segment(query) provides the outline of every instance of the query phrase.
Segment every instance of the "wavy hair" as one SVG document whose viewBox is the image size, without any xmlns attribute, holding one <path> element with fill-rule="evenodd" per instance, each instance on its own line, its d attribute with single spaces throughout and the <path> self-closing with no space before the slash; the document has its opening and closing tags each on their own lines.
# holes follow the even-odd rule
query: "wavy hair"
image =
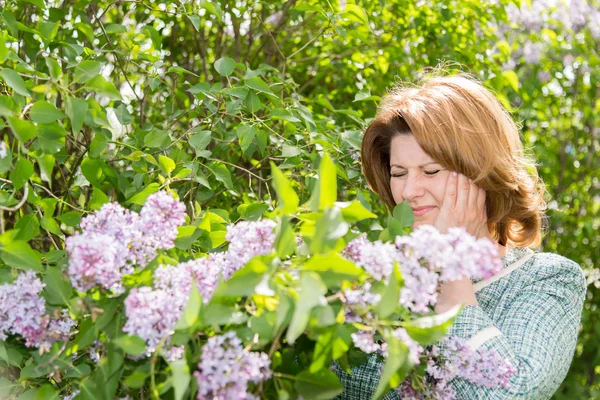
<svg viewBox="0 0 600 400">
<path fill-rule="evenodd" d="M 370 188 L 380 196 L 391 210 L 395 205 L 390 187 L 390 143 L 393 136 L 408 134 L 413 135 L 423 150 L 433 159 L 448 169 L 465 175 L 486 191 L 486 207 L 489 231 L 500 244 L 521 247 L 540 245 L 546 203 L 544 198 L 546 190 L 538 175 L 533 158 L 525 154 L 517 125 L 495 96 L 476 79 L 468 74 L 442 75 L 438 72 L 424 77 L 415 85 L 405 84 L 395 87 L 381 100 L 376 116 L 365 131 L 362 146 L 362 169 Z"/>
</svg>

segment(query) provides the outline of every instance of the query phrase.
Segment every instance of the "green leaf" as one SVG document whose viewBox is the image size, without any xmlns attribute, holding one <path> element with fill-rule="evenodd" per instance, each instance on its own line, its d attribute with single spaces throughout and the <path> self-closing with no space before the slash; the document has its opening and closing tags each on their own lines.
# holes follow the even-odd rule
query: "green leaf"
<svg viewBox="0 0 600 400">
<path fill-rule="evenodd" d="M 402 323 L 410 337 L 425 346 L 431 345 L 437 342 L 443 338 L 447 330 L 453 323 L 462 310 L 462 306 L 458 305 L 443 313 L 420 318 Z"/>
<path fill-rule="evenodd" d="M 337 324 L 319 335 L 315 347 L 313 354 L 313 359 L 309 370 L 311 373 L 315 373 L 321 370 L 328 368 L 332 360 L 342 357 L 350 349 L 352 341 L 351 334 L 355 329 L 348 325 L 341 325 Z"/>
<path fill-rule="evenodd" d="M 158 160 L 160 166 L 163 172 L 168 176 L 170 176 L 176 166 L 175 162 L 170 158 L 162 155 L 159 155 Z"/>
<path fill-rule="evenodd" d="M 72 83 L 85 83 L 89 81 L 100 73 L 102 66 L 100 62 L 89 60 L 84 60 L 77 65 L 74 70 Z"/>
<path fill-rule="evenodd" d="M 144 138 L 144 145 L 151 148 L 162 148 L 166 146 L 170 139 L 167 131 L 164 131 L 159 129 L 155 129 L 148 133 Z"/>
<path fill-rule="evenodd" d="M 201 311 L 202 301 L 202 297 L 198 289 L 196 284 L 192 284 L 186 306 L 183 311 L 181 316 L 175 325 L 175 329 L 181 330 L 182 329 L 186 329 L 191 327 L 195 324 L 199 317 Z"/>
<path fill-rule="evenodd" d="M 276 239 L 274 244 L 277 254 L 280 259 L 283 259 L 293 254 L 297 248 L 296 238 L 290 226 L 289 218 L 283 217 L 280 222 L 277 228 L 276 233 Z"/>
<path fill-rule="evenodd" d="M 103 168 L 104 163 L 101 159 L 97 159 L 87 157 L 82 160 L 81 166 L 81 171 L 85 178 L 94 186 L 98 187 L 104 181 L 105 175 Z"/>
<path fill-rule="evenodd" d="M 262 105 L 261 101 L 259 97 L 254 91 L 250 91 L 246 97 L 243 102 L 244 104 L 248 109 L 251 113 L 255 113 L 261 109 Z"/>
<path fill-rule="evenodd" d="M 394 313 L 398 306 L 400 297 L 400 291 L 403 281 L 397 261 L 394 263 L 393 273 L 390 276 L 386 289 L 380 301 L 375 308 L 375 310 L 381 319 L 385 319 Z"/>
<path fill-rule="evenodd" d="M 368 28 L 369 26 L 368 19 L 368 15 L 364 9 L 359 6 L 355 4 L 346 4 L 343 14 L 346 18 L 360 23 L 364 25 Z"/>
<path fill-rule="evenodd" d="M 33 174 L 34 170 L 33 165 L 28 159 L 19 157 L 18 161 L 16 163 L 14 169 L 10 173 L 9 178 L 13 183 L 14 189 L 17 190 L 21 189 Z"/>
<path fill-rule="evenodd" d="M 271 118 L 276 120 L 280 119 L 281 120 L 285 120 L 291 122 L 301 122 L 301 120 L 291 114 L 288 110 L 282 109 L 276 108 L 278 109 L 273 109 L 270 114 Z"/>
<path fill-rule="evenodd" d="M 62 75 L 62 71 L 60 66 L 58 62 L 53 58 L 49 57 L 45 57 L 45 62 L 49 72 L 51 79 L 56 82 L 60 77 Z"/>
<path fill-rule="evenodd" d="M 89 365 L 84 363 L 82 363 L 67 369 L 66 373 L 63 378 L 81 378 L 90 374 L 91 373 L 91 369 Z"/>
<path fill-rule="evenodd" d="M 414 222 L 414 213 L 411 207 L 407 201 L 403 201 L 403 202 L 395 206 L 393 212 L 393 216 L 399 223 L 402 228 L 409 228 L 413 226 Z"/>
<path fill-rule="evenodd" d="M 101 132 L 97 132 L 92 140 L 90 144 L 89 151 L 89 156 L 93 158 L 99 158 L 102 152 L 108 145 L 108 140 L 105 135 Z"/>
<path fill-rule="evenodd" d="M 160 187 L 159 183 L 153 182 L 148 185 L 142 190 L 127 200 L 127 203 L 137 204 L 143 206 L 148 196 L 158 191 Z"/>
<path fill-rule="evenodd" d="M 175 394 L 175 400 L 182 400 L 187 391 L 190 386 L 191 376 L 189 367 L 185 358 L 183 358 L 169 363 L 171 371 L 173 386 Z"/>
<path fill-rule="evenodd" d="M 24 145 L 28 140 L 35 138 L 37 135 L 37 130 L 35 126 L 31 122 L 15 117 L 10 116 L 6 118 L 8 123 L 15 136 Z"/>
<path fill-rule="evenodd" d="M 342 216 L 347 222 L 352 223 L 366 219 L 377 218 L 377 215 L 368 210 L 364 207 L 360 201 L 355 200 L 349 203 L 336 203 L 336 205 L 341 207 Z"/>
<path fill-rule="evenodd" d="M 65 147 L 65 137 L 67 134 L 63 126 L 55 122 L 51 124 L 44 124 L 38 125 L 38 139 L 36 146 L 42 150 L 45 154 L 55 154 Z"/>
<path fill-rule="evenodd" d="M 0 249 L 2 251 L 1 258 L 6 264 L 12 267 L 24 270 L 33 270 L 39 272 L 43 270 L 41 262 L 41 255 L 36 251 L 32 250 L 30 246 L 26 242 L 17 240 L 7 244 Z"/>
<path fill-rule="evenodd" d="M 333 206 L 337 198 L 337 168 L 326 151 L 323 155 L 319 168 L 319 178 L 310 201 L 310 208 L 314 211 L 320 211 L 328 207 Z"/>
<path fill-rule="evenodd" d="M 146 342 L 140 337 L 136 335 L 123 335 L 113 340 L 114 345 L 115 344 L 128 354 L 135 356 L 143 355 L 146 351 Z"/>
<path fill-rule="evenodd" d="M 53 105 L 45 101 L 37 101 L 32 107 L 30 111 L 30 115 L 31 119 L 35 122 L 44 124 L 53 122 L 61 119 L 66 116 Z"/>
<path fill-rule="evenodd" d="M 48 266 L 44 277 L 45 289 L 45 297 L 49 304 L 54 305 L 59 305 L 64 306 L 68 305 L 70 299 L 73 293 L 73 289 L 70 284 L 68 279 L 65 279 L 61 271 L 61 267 L 56 267 Z"/>
<path fill-rule="evenodd" d="M 363 273 L 362 269 L 358 267 L 351 261 L 347 260 L 337 253 L 328 253 L 326 254 L 316 254 L 312 256 L 300 267 L 300 270 L 305 271 L 312 271 L 318 273 L 330 289 L 333 286 L 339 286 L 342 280 L 354 281 Z"/>
<path fill-rule="evenodd" d="M 128 125 L 132 123 L 133 123 L 134 119 L 133 117 L 129 112 L 125 104 L 121 104 L 115 109 L 115 113 L 118 120 L 122 125 Z"/>
<path fill-rule="evenodd" d="M 231 58 L 225 57 L 219 59 L 215 61 L 214 66 L 217 72 L 222 76 L 230 76 L 233 72 L 235 70 L 236 64 L 235 60 Z"/>
<path fill-rule="evenodd" d="M 172 66 L 167 69 L 166 73 L 169 73 L 174 72 L 178 74 L 189 74 L 198 77 L 198 75 L 182 67 L 178 66 Z"/>
<path fill-rule="evenodd" d="M 44 384 L 37 391 L 35 399 L 38 400 L 59 400 L 59 398 L 58 394 L 52 385 L 48 384 Z"/>
<path fill-rule="evenodd" d="M 13 89 L 15 93 L 28 97 L 30 97 L 31 93 L 27 89 L 24 81 L 20 75 L 15 71 L 11 69 L 5 68 L 0 70 L 0 77 L 5 81 L 7 85 Z"/>
<path fill-rule="evenodd" d="M 107 196 L 99 189 L 93 186 L 93 190 L 92 195 L 90 201 L 88 205 L 90 209 L 95 210 L 99 210 L 103 204 L 107 203 L 109 200 Z"/>
<path fill-rule="evenodd" d="M 15 237 L 16 240 L 21 240 L 27 242 L 38 235 L 39 231 L 39 223 L 37 217 L 33 214 L 25 214 L 15 225 L 15 229 L 19 231 Z"/>
<path fill-rule="evenodd" d="M 155 49 L 160 50 L 161 48 L 161 37 L 159 33 L 153 27 L 149 25 L 145 25 L 141 30 L 147 32 L 155 48 Z"/>
<path fill-rule="evenodd" d="M 71 126 L 72 132 L 76 134 L 82 129 L 84 120 L 88 110 L 88 103 L 81 99 L 70 97 L 66 98 L 65 110 L 71 122 Z"/>
<path fill-rule="evenodd" d="M 188 142 L 195 150 L 197 154 L 205 150 L 205 149 L 211 140 L 211 131 L 205 130 L 201 131 L 197 131 L 199 132 L 190 136 Z"/>
<path fill-rule="evenodd" d="M 243 152 L 245 152 L 253 142 L 256 135 L 257 131 L 254 126 L 245 124 L 239 124 L 236 130 L 236 133 L 238 137 L 240 146 Z"/>
<path fill-rule="evenodd" d="M 109 98 L 111 100 L 122 100 L 122 97 L 120 93 L 111 82 L 109 82 L 101 75 L 97 75 L 92 78 L 85 84 L 85 88 L 89 90 L 93 91 L 99 95 Z"/>
<path fill-rule="evenodd" d="M 318 275 L 312 272 L 302 272 L 300 278 L 300 294 L 289 326 L 286 335 L 286 340 L 291 346 L 299 336 L 304 332 L 309 320 L 311 310 L 315 307 L 319 306 L 325 301 L 324 296 L 327 292 L 327 288 Z"/>
<path fill-rule="evenodd" d="M 57 217 L 57 219 L 69 226 L 71 226 L 75 227 L 79 225 L 81 221 L 82 217 L 81 213 L 73 211 L 69 212 L 67 212 Z"/>
<path fill-rule="evenodd" d="M 315 373 L 311 373 L 310 371 L 304 371 L 296 375 L 295 384 L 295 388 L 299 394 L 304 398 L 314 400 L 325 400 L 332 399 L 342 393 L 344 389 L 335 373 L 327 369 L 322 369 Z"/>
<path fill-rule="evenodd" d="M 337 240 L 347 233 L 350 225 L 343 220 L 341 211 L 336 207 L 326 209 L 322 217 L 316 222 L 315 234 L 311 241 L 310 246 L 311 251 L 313 254 L 324 253 L 328 252 L 336 247 Z"/>
<path fill-rule="evenodd" d="M 506 82 L 511 86 L 514 91 L 518 93 L 519 91 L 519 79 L 516 73 L 512 70 L 506 70 L 502 72 L 502 75 Z"/>
<path fill-rule="evenodd" d="M 279 207 L 284 214 L 292 214 L 297 211 L 299 203 L 299 199 L 290 182 L 276 165 L 271 161 L 272 174 L 273 176 L 273 183 L 278 199 Z"/>
<path fill-rule="evenodd" d="M 248 205 L 244 204 L 238 207 L 238 211 L 241 219 L 251 221 L 255 221 L 259 219 L 263 216 L 265 211 L 267 210 L 269 206 L 265 204 L 252 204 Z"/>
<path fill-rule="evenodd" d="M 196 31 L 199 31 L 200 29 L 201 20 L 199 16 L 197 15 L 187 15 L 188 18 L 192 23 Z"/>
<path fill-rule="evenodd" d="M 43 181 L 48 182 L 51 187 L 52 179 L 52 174 L 54 166 L 56 162 L 55 157 L 49 154 L 43 154 L 35 158 L 40 169 L 40 177 Z"/>
<path fill-rule="evenodd" d="M 3 31 L 0 31 L 0 64 L 4 63 L 4 62 L 8 56 L 9 52 L 8 48 L 6 46 L 5 39 L 4 35 L 5 35 Z"/>
<path fill-rule="evenodd" d="M 64 235 L 60 229 L 60 227 L 54 218 L 53 218 L 49 216 L 45 216 L 41 219 L 40 223 L 41 227 L 47 231 L 56 235 L 62 238 L 64 237 Z"/>
<path fill-rule="evenodd" d="M 217 180 L 223 183 L 228 190 L 234 190 L 230 172 L 229 171 L 226 166 L 221 163 L 212 163 L 211 166 L 211 170 L 215 176 Z"/>
<path fill-rule="evenodd" d="M 253 89 L 258 92 L 262 92 L 270 94 L 273 94 L 269 86 L 259 77 L 253 77 L 251 78 L 246 80 L 245 83 L 249 88 Z"/>
<path fill-rule="evenodd" d="M 219 285 L 214 293 L 213 298 L 226 297 L 250 296 L 257 293 L 270 293 L 271 291 L 268 286 L 269 275 L 267 275 L 268 267 L 261 257 L 256 257 L 251 260 L 242 268 L 234 273 L 231 278 Z"/>
<path fill-rule="evenodd" d="M 381 398 L 387 393 L 389 389 L 397 387 L 405 377 L 409 363 L 407 355 L 409 354 L 406 346 L 390 334 L 384 338 L 388 346 L 388 354 L 376 391 L 372 398 L 373 400 L 377 400 Z"/>
</svg>

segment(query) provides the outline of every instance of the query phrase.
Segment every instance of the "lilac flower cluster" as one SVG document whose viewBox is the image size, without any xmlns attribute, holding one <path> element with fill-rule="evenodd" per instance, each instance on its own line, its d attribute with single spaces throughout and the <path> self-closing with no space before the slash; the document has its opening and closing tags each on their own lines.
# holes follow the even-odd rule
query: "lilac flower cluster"
<svg viewBox="0 0 600 400">
<path fill-rule="evenodd" d="M 39 295 L 45 286 L 33 271 L 27 271 L 20 274 L 14 282 L 0 285 L 0 340 L 7 340 L 7 334 L 20 335 L 25 341 L 26 347 L 39 347 L 46 349 L 54 342 L 67 340 L 75 323 L 68 315 L 67 311 L 63 309 L 62 318 L 52 319 L 46 312 L 46 306 L 45 299 Z"/>
<path fill-rule="evenodd" d="M 381 345 L 374 341 L 374 331 L 361 330 L 357 332 L 350 335 L 353 341 L 355 346 L 365 353 L 368 354 L 381 350 Z"/>
<path fill-rule="evenodd" d="M 494 349 L 487 351 L 481 348 L 474 350 L 470 348 L 464 339 L 451 337 L 443 341 L 444 348 L 441 352 L 441 357 L 444 361 L 440 364 L 428 362 L 427 373 L 435 379 L 439 381 L 444 381 L 448 382 L 456 377 L 467 380 L 476 385 L 488 387 L 509 387 L 511 377 L 516 371 L 509 361 L 504 359 Z M 431 350 L 434 356 L 440 353 L 439 348 L 435 348 Z"/>
<path fill-rule="evenodd" d="M 425 389 L 424 393 L 417 393 L 412 387 L 410 380 L 405 381 L 397 390 L 402 399 L 421 399 L 424 394 L 427 398 L 444 399 L 456 399 L 456 393 L 450 385 L 451 379 L 462 378 L 478 386 L 491 387 L 509 387 L 511 377 L 516 371 L 509 361 L 505 360 L 494 350 L 486 350 L 482 349 L 472 350 L 463 339 L 451 337 L 446 339 L 442 342 L 442 349 L 435 345 L 427 353 L 427 364 L 426 371 L 428 378 L 424 383 Z"/>
<path fill-rule="evenodd" d="M 502 263 L 498 255 L 495 245 L 487 238 L 478 239 L 467 233 L 464 228 L 449 228 L 447 234 L 441 234 L 434 226 L 424 225 L 417 229 L 409 236 L 398 236 L 395 241 L 396 245 L 402 252 L 405 259 L 418 259 L 426 262 L 430 270 L 439 270 L 441 282 L 451 281 L 465 278 L 478 279 L 485 279 L 494 275 L 502 270 Z"/>
<path fill-rule="evenodd" d="M 242 221 L 227 227 L 226 239 L 230 242 L 227 254 L 226 260 L 232 272 L 236 271 L 244 265 L 254 256 L 271 253 L 275 239 L 274 229 L 277 224 L 271 220 L 260 220 L 258 221 Z"/>
<path fill-rule="evenodd" d="M 498 273 L 502 268 L 502 263 L 492 242 L 487 239 L 477 239 L 470 235 L 462 228 L 450 228 L 447 234 L 441 234 L 435 227 L 426 225 L 420 227 L 408 236 L 398 236 L 395 240 L 395 245 L 379 242 L 370 243 L 363 234 L 350 242 L 343 252 L 344 256 L 360 266 L 374 278 L 378 280 L 387 279 L 393 270 L 394 265 L 397 261 L 404 281 L 400 296 L 400 304 L 413 312 L 427 312 L 437 301 L 437 288 L 440 281 L 451 281 L 464 278 L 484 279 Z"/>
<path fill-rule="evenodd" d="M 380 294 L 370 292 L 371 286 L 370 282 L 365 282 L 364 284 L 355 289 L 344 289 L 342 293 L 344 297 L 344 303 L 346 307 L 345 319 L 347 323 L 362 322 L 363 318 L 372 319 L 372 314 L 367 309 L 379 302 L 381 298 Z"/>
<path fill-rule="evenodd" d="M 224 334 L 211 337 L 203 347 L 200 363 L 198 365 L 199 370 L 194 373 L 198 381 L 198 390 L 197 399 L 201 400 L 216 399 L 237 399 L 242 400 L 259 398 L 248 392 L 248 383 L 260 383 L 270 378 L 272 373 L 269 367 L 270 361 L 267 354 L 248 351 L 234 332 L 230 331 Z"/>
<path fill-rule="evenodd" d="M 125 301 L 125 309 L 127 321 L 123 329 L 127 333 L 140 336 L 147 342 L 147 354 L 153 353 L 162 340 L 166 356 L 173 359 L 183 355 L 182 349 L 169 347 L 169 339 L 187 303 L 192 285 L 195 284 L 205 303 L 210 300 L 220 281 L 229 279 L 233 273 L 243 266 L 250 258 L 271 252 L 275 238 L 273 233 L 274 221 L 257 221 L 255 222 L 241 222 L 228 228 L 227 238 L 231 241 L 228 251 L 220 253 L 212 253 L 207 257 L 184 262 L 176 266 L 159 266 L 154 272 L 154 288 L 144 287 L 133 289 Z"/>
<path fill-rule="evenodd" d="M 171 249 L 178 234 L 177 227 L 185 222 L 185 205 L 166 192 L 162 191 L 150 195 L 139 214 L 126 209 L 115 203 L 105 204 L 97 213 L 84 217 L 81 223 L 82 233 L 68 238 L 65 243 L 69 256 L 69 274 L 73 285 L 79 292 L 85 292 L 97 286 L 119 293 L 123 290 L 121 280 L 124 275 L 133 273 L 135 265 L 145 266 L 156 257 L 157 249 Z"/>
</svg>

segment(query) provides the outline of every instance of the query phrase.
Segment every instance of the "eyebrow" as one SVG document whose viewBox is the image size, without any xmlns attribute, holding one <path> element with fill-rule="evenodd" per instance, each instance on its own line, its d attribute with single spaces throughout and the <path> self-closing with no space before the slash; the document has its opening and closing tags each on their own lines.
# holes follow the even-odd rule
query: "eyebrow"
<svg viewBox="0 0 600 400">
<path fill-rule="evenodd" d="M 434 164 L 439 164 L 438 162 L 432 161 L 433 162 L 428 162 L 419 166 L 418 167 L 418 168 L 422 168 L 426 166 L 428 166 Z M 406 168 L 402 166 L 397 164 L 393 164 L 389 166 L 391 167 L 390 168 L 394 167 L 401 168 Z"/>
</svg>

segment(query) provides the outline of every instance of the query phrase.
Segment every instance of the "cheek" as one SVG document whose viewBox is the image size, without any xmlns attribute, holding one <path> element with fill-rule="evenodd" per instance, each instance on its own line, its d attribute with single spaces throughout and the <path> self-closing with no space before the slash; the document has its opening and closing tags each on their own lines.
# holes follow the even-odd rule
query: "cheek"
<svg viewBox="0 0 600 400">
<path fill-rule="evenodd" d="M 390 187 L 395 203 L 398 204 L 404 201 L 404 200 L 401 195 L 403 188 L 403 183 L 401 180 L 392 178 L 390 180 Z"/>
</svg>

